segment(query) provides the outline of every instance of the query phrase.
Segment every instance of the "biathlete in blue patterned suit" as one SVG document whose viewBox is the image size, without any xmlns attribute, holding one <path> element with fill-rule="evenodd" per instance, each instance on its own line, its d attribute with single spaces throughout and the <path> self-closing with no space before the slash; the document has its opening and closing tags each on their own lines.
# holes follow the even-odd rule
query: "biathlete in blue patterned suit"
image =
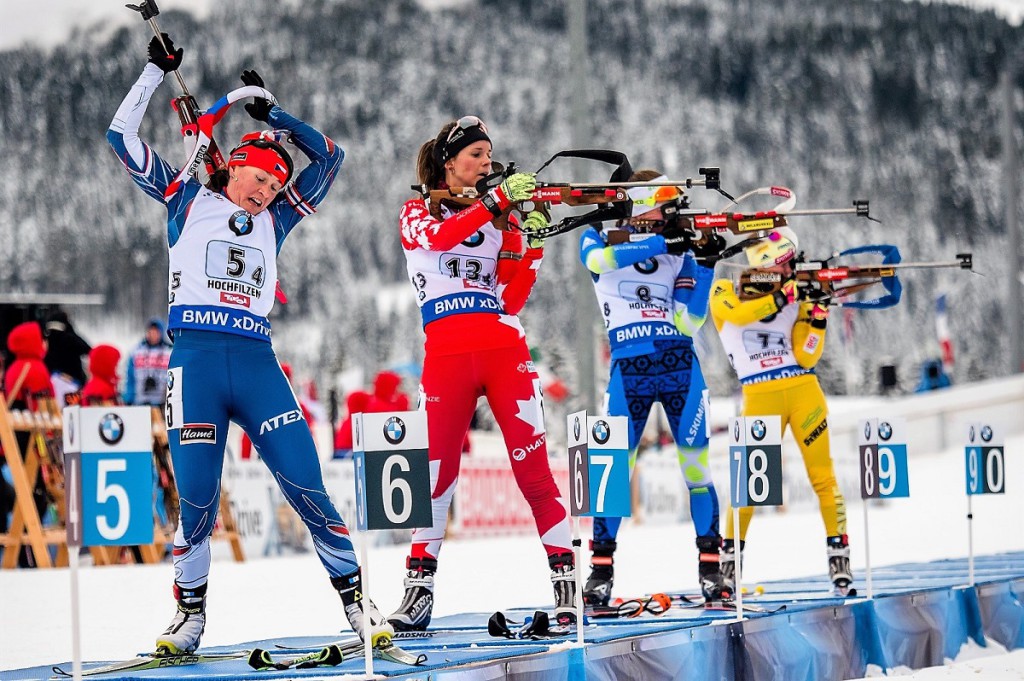
<svg viewBox="0 0 1024 681">
<path fill-rule="evenodd" d="M 677 187 L 631 187 L 632 217 L 616 227 L 629 233 L 628 240 L 610 246 L 609 230 L 587 229 L 580 239 L 580 258 L 592 276 L 611 346 L 611 372 L 606 398 L 607 415 L 629 417 L 629 442 L 631 467 L 654 401 L 660 401 L 667 416 L 690 497 L 690 512 L 694 523 L 699 559 L 698 573 L 704 595 L 709 599 L 728 598 L 719 570 L 719 504 L 708 463 L 708 405 L 706 385 L 691 340 L 706 320 L 713 269 L 697 263 L 687 240 L 648 232 L 651 226 L 664 221 L 661 206 L 681 196 Z M 608 604 L 613 582 L 613 560 L 621 518 L 595 518 L 593 530 L 591 572 L 583 593 L 588 604 Z M 629 179 L 634 182 L 666 180 L 656 170 L 640 170 Z M 723 241 L 717 236 L 708 251 L 717 253 Z"/>
<path fill-rule="evenodd" d="M 273 132 L 251 133 L 230 153 L 227 169 L 215 172 L 207 186 L 167 163 L 137 136 L 150 99 L 166 74 L 178 68 L 182 55 L 165 36 L 171 54 L 166 54 L 155 37 L 149 47 L 150 60 L 117 111 L 106 136 L 134 182 L 151 197 L 166 204 L 169 257 L 169 327 L 176 339 L 169 366 L 166 421 L 180 499 L 180 517 L 173 548 L 177 610 L 169 628 L 157 638 L 157 653 L 176 654 L 197 650 L 205 624 L 205 605 L 210 559 L 210 538 L 218 511 L 223 454 L 230 419 L 239 424 L 251 438 L 284 494 L 311 532 L 316 552 L 340 594 L 351 626 L 361 637 L 368 631 L 375 644 L 394 632 L 361 591 L 360 572 L 347 527 L 327 495 L 311 433 L 273 350 L 268 316 L 274 303 L 277 275 L 276 257 L 287 235 L 324 200 L 345 155 L 332 140 L 263 97 L 245 106 L 250 115 L 290 137 L 311 163 L 294 178 L 292 160 Z M 189 168 L 231 102 L 226 97 L 200 118 L 196 147 L 184 168 Z M 248 70 L 241 77 L 247 86 L 263 86 L 262 78 Z"/>
</svg>

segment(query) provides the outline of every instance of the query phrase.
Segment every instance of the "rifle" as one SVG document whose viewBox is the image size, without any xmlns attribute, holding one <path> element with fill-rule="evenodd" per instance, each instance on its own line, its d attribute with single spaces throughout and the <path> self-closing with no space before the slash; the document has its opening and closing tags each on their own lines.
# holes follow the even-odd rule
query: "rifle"
<svg viewBox="0 0 1024 681">
<path fill-rule="evenodd" d="M 631 220 L 631 226 L 644 228 L 645 232 L 635 233 L 625 229 L 610 230 L 605 234 L 609 245 L 641 240 L 654 233 L 670 238 L 682 237 L 688 240 L 691 246 L 699 249 L 708 245 L 712 239 L 712 234 L 727 232 L 745 237 L 739 241 L 723 248 L 713 259 L 717 260 L 731 257 L 768 236 L 773 229 L 789 226 L 788 218 L 796 216 L 853 215 L 876 221 L 869 213 L 869 201 L 862 199 L 853 200 L 853 208 L 836 208 L 792 210 L 796 203 L 796 195 L 792 190 L 781 186 L 767 186 L 751 190 L 734 199 L 720 211 L 714 212 L 704 209 L 691 209 L 685 195 L 662 207 L 663 220 L 643 221 Z M 756 195 L 773 196 L 784 200 L 770 210 L 751 212 L 726 212 L 729 207 L 737 205 L 746 199 Z"/>
<path fill-rule="evenodd" d="M 171 105 L 178 116 L 187 152 L 191 152 L 195 145 L 198 132 L 198 119 L 201 114 L 196 101 L 189 91 L 179 71 L 173 71 L 183 94 L 171 100 Z M 171 54 L 163 40 L 162 32 L 156 20 L 160 11 L 155 0 L 141 0 L 139 5 L 126 4 L 127 8 L 139 12 L 148 24 L 166 52 Z M 203 158 L 207 175 L 211 175 L 218 170 L 227 167 L 223 155 L 215 141 L 211 137 Z M 198 167 L 190 168 L 190 174 L 197 176 Z"/>
<path fill-rule="evenodd" d="M 630 200 L 626 191 L 632 187 L 668 186 L 689 188 L 700 186 L 717 190 L 729 198 L 733 198 L 720 188 L 720 170 L 716 168 L 700 168 L 698 172 L 705 178 L 657 182 L 628 182 L 632 169 L 627 157 L 623 153 L 611 150 L 590 149 L 559 151 L 538 168 L 536 175 L 557 158 L 580 158 L 608 163 L 617 166 L 608 183 L 593 183 L 538 182 L 530 199 L 510 207 L 493 223 L 500 229 L 507 229 L 507 216 L 513 209 L 524 213 L 533 210 L 548 211 L 551 205 L 582 206 L 601 206 L 588 214 L 562 219 L 558 231 L 552 231 L 552 225 L 538 233 L 542 238 L 574 229 L 582 225 L 628 217 L 630 209 Z M 518 171 L 514 162 L 507 167 L 494 163 L 498 170 L 482 180 L 474 187 L 452 187 L 444 189 L 430 189 L 426 184 L 412 185 L 412 189 L 417 192 L 426 200 L 431 214 L 441 220 L 441 206 L 457 209 L 472 204 L 510 175 Z"/>
<path fill-rule="evenodd" d="M 973 271 L 972 253 L 958 253 L 954 261 L 922 262 L 902 262 L 898 247 L 890 245 L 869 245 L 846 250 L 821 260 L 806 260 L 802 252 L 796 260 L 792 277 L 796 281 L 798 301 L 808 300 L 861 309 L 881 309 L 896 305 L 900 300 L 902 288 L 897 271 L 904 269 L 956 268 Z M 753 299 L 780 291 L 790 276 L 769 269 L 749 268 L 740 275 L 740 288 L 738 296 L 741 300 Z M 882 263 L 874 265 L 845 265 L 833 262 L 835 258 L 862 253 L 879 253 L 883 255 Z M 886 293 L 873 299 L 852 301 L 845 299 L 877 284 L 882 284 Z"/>
</svg>

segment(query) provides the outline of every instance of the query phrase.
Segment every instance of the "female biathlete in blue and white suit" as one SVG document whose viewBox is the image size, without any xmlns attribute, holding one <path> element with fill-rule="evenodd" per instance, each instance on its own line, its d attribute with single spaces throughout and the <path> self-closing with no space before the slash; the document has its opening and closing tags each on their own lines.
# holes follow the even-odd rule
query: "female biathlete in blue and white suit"
<svg viewBox="0 0 1024 681">
<path fill-rule="evenodd" d="M 698 553 L 698 573 L 704 595 L 709 599 L 728 598 L 719 570 L 719 505 L 708 462 L 708 408 L 705 383 L 691 340 L 706 320 L 713 269 L 696 263 L 686 239 L 667 239 L 658 234 L 648 234 L 645 226 L 664 219 L 661 206 L 679 196 L 679 189 L 669 186 L 631 187 L 632 213 L 618 228 L 629 232 L 630 240 L 610 246 L 607 235 L 591 226 L 580 238 L 580 258 L 591 274 L 611 345 L 611 372 L 606 398 L 606 414 L 629 417 L 629 445 L 632 462 L 654 402 L 661 401 L 676 443 L 680 467 L 689 490 L 691 516 L 694 523 Z M 592 571 L 583 591 L 588 604 L 608 604 L 613 582 L 613 560 L 621 518 L 595 518 L 592 545 Z M 654 170 L 640 170 L 630 177 L 630 182 L 662 182 L 666 179 Z M 719 237 L 705 248 L 717 255 L 724 243 Z"/>
<path fill-rule="evenodd" d="M 361 637 L 368 628 L 375 643 L 390 636 L 391 628 L 371 604 L 367 609 L 370 625 L 364 623 L 359 567 L 345 523 L 327 496 L 311 432 L 272 348 L 269 315 L 274 302 L 277 279 L 277 254 L 290 231 L 325 198 L 345 155 L 333 141 L 272 103 L 269 92 L 252 86 L 235 92 L 257 97 L 245 107 L 253 117 L 287 133 L 311 163 L 293 180 L 291 157 L 270 132 L 248 134 L 230 155 L 227 170 L 215 172 L 208 186 L 171 166 L 138 137 L 139 126 L 153 94 L 167 73 L 179 67 L 182 51 L 169 44 L 168 56 L 154 37 L 150 47 L 150 61 L 114 116 L 106 137 L 133 180 L 145 193 L 166 204 L 169 254 L 169 327 L 176 340 L 169 364 L 167 411 L 168 436 L 180 495 L 180 519 L 173 546 L 177 611 L 170 626 L 157 640 L 157 653 L 174 654 L 196 650 L 205 624 L 205 600 L 210 562 L 210 539 L 218 510 L 223 454 L 230 419 L 239 424 L 251 438 L 289 502 L 309 528 L 318 555 L 342 598 L 351 626 Z M 194 162 L 233 99 L 230 94 L 199 119 L 196 149 L 188 161 Z M 250 86 L 263 84 L 255 72 L 244 72 L 241 80 Z"/>
</svg>

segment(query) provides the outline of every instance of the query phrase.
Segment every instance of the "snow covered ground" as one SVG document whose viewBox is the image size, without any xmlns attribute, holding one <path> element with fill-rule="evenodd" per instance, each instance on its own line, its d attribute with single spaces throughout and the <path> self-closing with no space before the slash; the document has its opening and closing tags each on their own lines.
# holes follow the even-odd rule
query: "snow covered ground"
<svg viewBox="0 0 1024 681">
<path fill-rule="evenodd" d="M 228 644 L 268 637 L 331 634 L 346 626 L 340 603 L 317 560 L 312 555 L 245 562 L 215 561 L 211 571 L 208 625 L 204 644 Z M 879 565 L 966 556 L 968 547 L 962 448 L 954 448 L 939 454 L 914 456 L 909 463 L 912 497 L 871 507 L 869 521 L 872 564 Z M 545 557 L 535 536 L 450 541 L 444 545 L 438 577 L 436 615 L 549 604 L 552 597 Z M 147 649 L 174 612 L 170 592 L 172 569 L 168 565 L 81 569 L 82 653 L 86 660 L 119 659 Z M 67 661 L 72 655 L 68 569 L 0 571 L 0 627 L 0 670 Z M 652 527 L 627 524 L 619 535 L 615 593 L 623 595 L 696 588 L 696 552 L 690 525 Z M 749 535 L 746 574 L 750 582 L 825 573 L 824 533 L 817 512 L 768 512 L 756 516 Z M 1024 470 L 1017 455 L 1024 447 L 1024 434 L 1007 438 L 1007 494 L 974 498 L 974 548 L 979 555 L 1024 549 Z M 1024 679 L 1024 651 L 992 656 L 999 649 L 965 649 L 960 664 L 913 673 L 912 679 Z M 400 599 L 405 546 L 373 548 L 370 558 L 370 591 L 381 609 L 395 608 Z M 859 585 L 863 588 L 865 535 L 862 507 L 856 490 L 846 490 L 854 559 Z"/>
</svg>

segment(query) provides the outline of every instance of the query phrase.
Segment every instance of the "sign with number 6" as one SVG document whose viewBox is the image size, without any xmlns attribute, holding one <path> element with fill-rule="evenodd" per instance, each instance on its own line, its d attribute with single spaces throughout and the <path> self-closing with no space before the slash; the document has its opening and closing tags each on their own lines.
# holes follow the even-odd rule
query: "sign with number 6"
<svg viewBox="0 0 1024 681">
<path fill-rule="evenodd" d="M 909 497 L 909 487 L 905 422 L 901 419 L 893 418 L 877 418 L 862 420 L 859 425 L 859 459 L 861 498 L 871 498 Z"/>
<path fill-rule="evenodd" d="M 355 414 L 352 421 L 353 432 L 357 517 L 357 526 L 360 531 L 385 529 L 407 529 L 428 527 L 432 524 L 431 493 L 426 412 L 420 411 Z"/>
<path fill-rule="evenodd" d="M 750 506 L 775 506 L 783 504 L 782 475 L 781 419 L 776 416 L 733 417 L 730 421 L 729 439 L 731 503 L 734 508 Z"/>
<path fill-rule="evenodd" d="M 1005 493 L 1005 466 L 1003 437 L 1000 430 L 988 423 L 974 423 L 969 425 L 965 450 L 966 482 L 966 494 L 971 495 L 994 493 Z"/>
<path fill-rule="evenodd" d="M 125 546 L 153 543 L 153 501 L 152 425 L 150 407 L 89 407 L 73 406 L 64 408 L 64 446 L 67 501 L 67 542 L 69 547 L 109 545 Z"/>
</svg>

